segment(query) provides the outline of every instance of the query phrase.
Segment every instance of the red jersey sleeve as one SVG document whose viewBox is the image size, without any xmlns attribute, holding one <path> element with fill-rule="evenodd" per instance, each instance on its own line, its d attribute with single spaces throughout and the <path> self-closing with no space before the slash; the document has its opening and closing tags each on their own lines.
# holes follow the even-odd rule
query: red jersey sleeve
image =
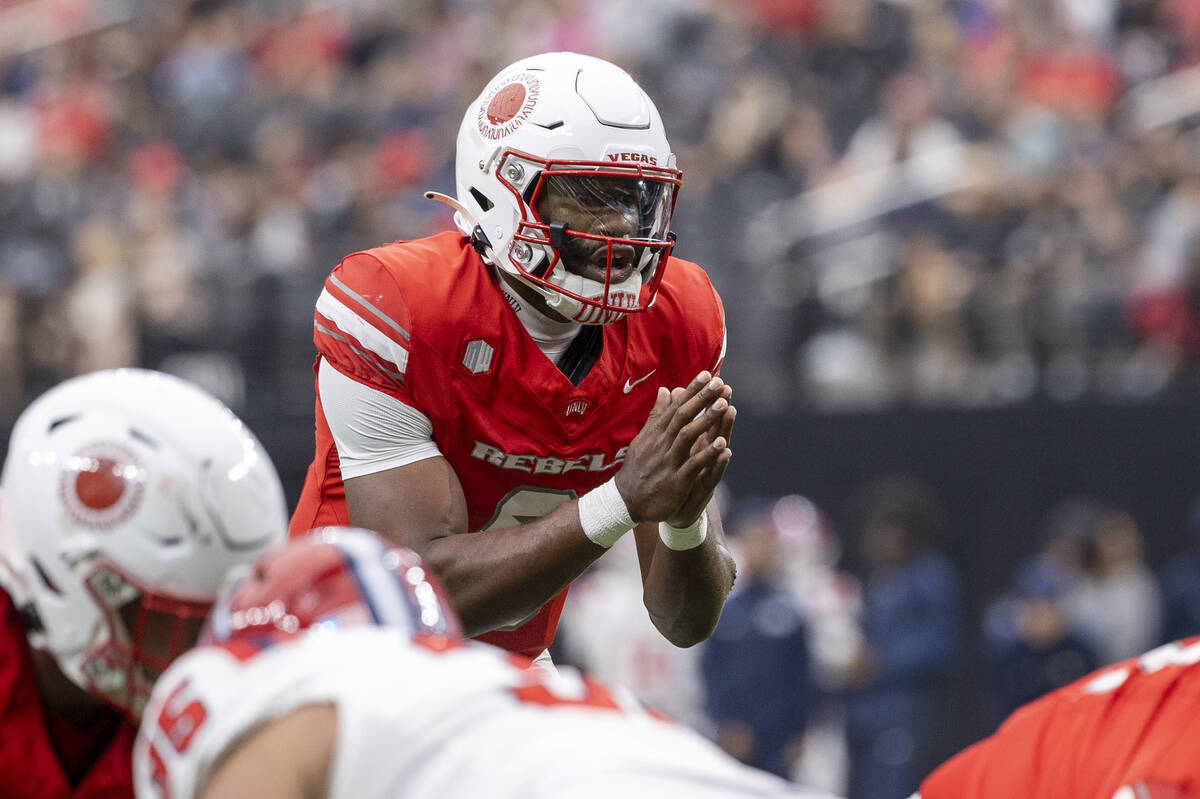
<svg viewBox="0 0 1200 799">
<path fill-rule="evenodd" d="M 314 341 L 320 355 L 341 372 L 403 400 L 409 400 L 408 374 L 411 351 L 411 320 L 401 289 L 382 263 L 372 254 L 360 252 L 346 257 L 330 274 L 317 301 L 314 316 Z"/>
<path fill-rule="evenodd" d="M 702 370 L 719 374 L 725 358 L 727 341 L 724 308 L 717 291 L 702 268 L 692 262 L 672 258 L 654 307 L 642 328 L 654 330 L 648 346 L 656 353 L 676 353 L 668 368 L 673 374 L 662 374 L 663 380 L 678 380 L 677 385 L 686 385 Z"/>
<path fill-rule="evenodd" d="M 719 374 L 725 359 L 727 348 L 727 330 L 725 322 L 725 314 L 723 306 L 719 296 L 713 288 L 713 295 L 718 314 L 719 342 L 716 353 L 713 357 L 710 370 L 715 374 Z"/>
</svg>

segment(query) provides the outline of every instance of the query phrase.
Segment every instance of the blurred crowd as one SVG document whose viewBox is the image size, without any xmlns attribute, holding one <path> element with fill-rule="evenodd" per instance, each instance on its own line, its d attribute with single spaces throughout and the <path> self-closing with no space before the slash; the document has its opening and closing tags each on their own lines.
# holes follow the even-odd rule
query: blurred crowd
<svg viewBox="0 0 1200 799">
<path fill-rule="evenodd" d="M 1189 120 L 1200 106 L 1200 0 L 579 0 L 0 0 L 0 276 L 0 416 L 10 419 L 25 400 L 66 374 L 133 362 L 188 375 L 238 407 L 264 396 L 306 415 L 310 315 L 322 277 L 347 252 L 448 227 L 446 210 L 421 198 L 422 189 L 453 191 L 453 138 L 465 106 L 494 70 L 524 54 L 557 48 L 589 52 L 625 65 L 657 100 L 686 178 L 676 217 L 680 255 L 705 265 L 726 301 L 731 341 L 727 373 L 746 409 L 855 408 L 1158 399 L 1190 387 L 1200 346 L 1200 135 Z"/>
<path fill-rule="evenodd" d="M 1072 494 L 1049 507 L 1040 525 L 1037 550 L 1018 561 L 1004 587 L 975 612 L 969 607 L 967 579 L 947 555 L 948 528 L 940 497 L 926 482 L 899 472 L 870 481 L 857 491 L 846 529 L 836 529 L 824 511 L 802 495 L 738 499 L 726 509 L 726 530 L 738 564 L 738 581 L 712 638 L 692 650 L 677 650 L 662 640 L 637 610 L 639 579 L 633 550 L 597 562 L 569 595 L 555 655 L 629 687 L 641 698 L 702 731 L 743 762 L 854 799 L 905 799 L 934 767 L 962 747 L 987 734 L 1015 709 L 1100 667 L 1141 654 L 1162 643 L 1200 634 L 1200 500 L 1180 522 L 1180 548 L 1157 567 L 1146 561 L 1143 529 L 1127 510 L 1096 497 Z"/>
</svg>

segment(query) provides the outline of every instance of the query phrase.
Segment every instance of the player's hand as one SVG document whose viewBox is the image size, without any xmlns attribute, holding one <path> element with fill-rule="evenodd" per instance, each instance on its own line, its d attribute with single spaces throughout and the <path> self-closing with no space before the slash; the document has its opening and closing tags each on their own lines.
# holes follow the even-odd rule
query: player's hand
<svg viewBox="0 0 1200 799">
<path fill-rule="evenodd" d="M 690 454 L 694 457 L 712 450 L 718 453 L 712 464 L 702 469 L 694 481 L 691 491 L 674 516 L 664 520 L 673 527 L 687 527 L 693 524 L 705 510 L 709 504 L 716 487 L 720 483 L 732 455 L 730 447 L 732 431 L 737 412 L 731 401 L 731 386 L 725 385 L 720 397 L 706 408 L 705 414 L 712 417 L 712 423 L 697 439 Z M 712 449 L 720 439 L 724 444 L 723 450 Z"/>
<path fill-rule="evenodd" d="M 735 412 L 729 404 L 731 389 L 708 372 L 701 372 L 686 388 L 660 389 L 644 426 L 630 444 L 622 467 L 614 479 L 634 522 L 683 520 L 683 514 L 692 513 L 687 522 L 694 521 L 707 502 L 700 499 L 711 495 L 731 455 L 727 443 Z"/>
</svg>

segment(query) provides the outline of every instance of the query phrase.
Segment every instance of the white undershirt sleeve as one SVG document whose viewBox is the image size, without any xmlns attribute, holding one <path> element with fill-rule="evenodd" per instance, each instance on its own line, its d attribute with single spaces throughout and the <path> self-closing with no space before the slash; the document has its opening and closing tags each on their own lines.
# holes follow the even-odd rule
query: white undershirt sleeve
<svg viewBox="0 0 1200 799">
<path fill-rule="evenodd" d="M 346 376 L 322 359 L 319 366 L 317 385 L 323 411 L 338 451 L 342 477 L 349 478 L 366 475 L 405 465 L 442 454 L 432 439 L 432 422 L 423 413 L 396 398 Z"/>
</svg>

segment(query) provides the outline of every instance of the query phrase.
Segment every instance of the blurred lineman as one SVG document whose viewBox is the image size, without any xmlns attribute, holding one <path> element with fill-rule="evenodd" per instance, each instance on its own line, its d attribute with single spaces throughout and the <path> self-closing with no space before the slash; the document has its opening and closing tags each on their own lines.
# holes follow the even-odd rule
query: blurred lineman
<svg viewBox="0 0 1200 799">
<path fill-rule="evenodd" d="M 1136 658 L 1095 672 L 1015 711 L 992 736 L 966 749 L 933 772 L 921 785 L 919 799 L 1010 799 L 1014 797 L 1043 797 L 1057 799 L 1193 799 L 1200 796 L 1200 758 L 1197 748 L 1200 733 L 1200 637 L 1165 645 Z"/>
<path fill-rule="evenodd" d="M 70 379 L 41 396 L 22 413 L 14 428 L 2 477 L 3 503 L 0 507 L 0 770 L 0 795 L 9 799 L 117 799 L 134 795 L 130 766 L 135 727 L 154 680 L 178 653 L 192 645 L 229 566 L 247 563 L 285 539 L 287 518 L 283 490 L 274 468 L 258 441 L 225 406 L 199 389 L 172 376 L 143 370 L 112 370 Z"/>
<path fill-rule="evenodd" d="M 459 638 L 457 620 L 440 587 L 415 553 L 389 545 L 371 532 L 345 528 L 323 528 L 265 557 L 216 604 L 210 621 L 208 641 L 179 660 L 157 685 L 134 751 L 139 799 L 242 799 L 457 799 L 461 797 L 528 799 L 592 798 L 729 799 L 736 797 L 816 797 L 773 776 L 738 764 L 700 735 L 641 707 L 634 699 L 565 667 L 556 673 L 528 668 L 529 660 Z"/>
<path fill-rule="evenodd" d="M 625 533 L 636 528 L 645 604 L 658 630 L 676 645 L 689 646 L 710 635 L 734 577 L 711 496 L 731 457 L 728 443 L 735 416 L 730 390 L 717 375 L 725 355 L 722 305 L 706 274 L 696 265 L 669 256 L 674 242 L 669 227 L 681 178 L 655 106 L 629 75 L 606 61 L 571 53 L 551 53 L 526 58 L 499 72 L 466 111 L 457 140 L 457 199 L 429 194 L 453 206 L 458 230 L 348 255 L 328 278 L 314 312 L 317 359 L 316 453 L 290 527 L 294 536 L 321 525 L 349 523 L 376 530 L 420 553 L 442 578 L 469 634 L 516 652 L 536 657 L 552 642 L 568 585 Z"/>
</svg>

